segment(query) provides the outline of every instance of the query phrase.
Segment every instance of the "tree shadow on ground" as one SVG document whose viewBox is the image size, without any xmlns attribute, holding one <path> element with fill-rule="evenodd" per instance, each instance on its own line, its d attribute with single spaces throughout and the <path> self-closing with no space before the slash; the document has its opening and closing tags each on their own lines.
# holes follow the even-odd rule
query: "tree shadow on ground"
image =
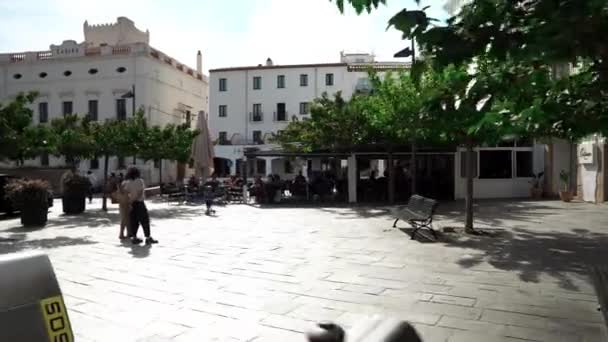
<svg viewBox="0 0 608 342">
<path fill-rule="evenodd" d="M 462 268 L 473 268 L 483 263 L 487 263 L 500 270 L 517 272 L 521 281 L 536 283 L 540 281 L 540 276 L 545 274 L 556 279 L 559 286 L 567 290 L 579 290 L 571 276 L 575 274 L 586 277 L 588 273 L 588 267 L 593 264 L 604 263 L 608 260 L 608 235 L 581 229 L 573 229 L 569 232 L 546 231 L 516 228 L 511 230 L 501 230 L 495 237 L 452 234 L 444 234 L 447 238 L 443 238 L 446 247 L 480 251 L 482 253 L 472 253 L 456 261 Z"/>
<path fill-rule="evenodd" d="M 0 239 L 0 254 L 5 254 L 19 252 L 24 250 L 41 249 L 49 249 L 63 247 L 67 246 L 96 244 L 97 242 L 84 238 L 74 238 L 62 236 L 51 238 L 28 240 L 26 238 L 26 234 L 12 234 L 7 238 Z"/>
</svg>

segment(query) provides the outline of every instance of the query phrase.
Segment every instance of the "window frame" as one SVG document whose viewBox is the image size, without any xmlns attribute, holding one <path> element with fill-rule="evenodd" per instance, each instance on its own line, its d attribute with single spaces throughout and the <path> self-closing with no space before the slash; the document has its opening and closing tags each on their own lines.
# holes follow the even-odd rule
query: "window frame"
<svg viewBox="0 0 608 342">
<path fill-rule="evenodd" d="M 310 113 L 310 102 L 300 102 L 299 105 L 299 111 L 300 115 L 309 115 Z"/>
<path fill-rule="evenodd" d="M 260 76 L 253 76 L 252 87 L 253 85 L 253 90 L 261 90 L 262 88 L 262 77 Z"/>
<path fill-rule="evenodd" d="M 227 78 L 219 78 L 218 87 L 219 92 L 226 92 L 227 90 Z"/>
<path fill-rule="evenodd" d="M 219 132 L 218 133 L 218 144 L 221 145 L 227 145 L 228 140 L 227 137 L 227 132 L 225 131 L 221 131 Z"/>
<path fill-rule="evenodd" d="M 534 142 L 531 146 L 527 146 L 517 147 L 517 143 L 514 147 L 479 147 L 474 149 L 476 159 L 475 164 L 476 168 L 474 171 L 474 179 L 489 181 L 496 180 L 529 180 L 533 178 L 533 176 L 527 177 L 519 177 L 517 173 L 517 152 L 530 152 L 532 155 L 532 168 L 531 172 L 533 175 L 535 171 L 534 167 L 535 165 L 534 146 Z M 481 152 L 486 151 L 511 151 L 511 178 L 486 178 L 480 177 L 481 169 Z M 466 150 L 463 148 L 459 148 L 461 168 L 460 173 L 460 178 L 466 178 L 466 174 L 462 172 L 463 168 L 462 164 L 466 162 L 464 158 Z"/>
<path fill-rule="evenodd" d="M 43 101 L 38 103 L 38 115 L 39 123 L 47 123 L 49 122 L 48 109 L 48 103 L 47 101 Z M 44 115 L 44 121 L 43 118 L 43 113 Z M 44 107 L 44 111 L 42 110 Z"/>
<path fill-rule="evenodd" d="M 119 98 L 115 99 L 115 110 L 116 118 L 117 120 L 122 121 L 127 119 L 127 110 L 126 99 L 122 98 Z M 122 103 L 121 107 L 118 103 Z M 123 113 L 124 111 L 124 115 L 120 115 Z M 122 111 L 120 110 L 123 109 Z"/>
<path fill-rule="evenodd" d="M 65 118 L 66 115 L 70 115 L 74 113 L 73 106 L 73 101 L 69 100 L 71 101 L 62 101 L 62 114 Z M 69 109 L 69 110 L 66 109 L 70 108 Z"/>
<path fill-rule="evenodd" d="M 263 142 L 263 138 L 262 131 L 260 130 L 253 130 L 252 133 L 252 141 L 256 144 L 261 143 Z M 256 135 L 259 135 L 259 139 L 256 139 Z"/>
<path fill-rule="evenodd" d="M 300 74 L 299 81 L 300 79 L 300 87 L 307 87 L 309 84 L 309 79 L 308 74 Z"/>
<path fill-rule="evenodd" d="M 218 117 L 223 117 L 221 118 L 227 117 L 227 105 L 219 105 L 218 108 Z"/>
<path fill-rule="evenodd" d="M 92 121 L 98 121 L 98 116 L 99 100 L 95 99 L 89 99 L 87 103 L 88 107 L 88 118 Z M 94 108 L 94 113 L 92 112 L 91 108 Z M 95 105 L 92 107 L 93 102 Z"/>
<path fill-rule="evenodd" d="M 325 85 L 328 86 L 334 86 L 335 79 L 334 74 L 335 73 L 326 73 L 325 76 Z"/>
<path fill-rule="evenodd" d="M 286 79 L 285 75 L 277 75 L 277 89 L 282 89 L 286 88 L 285 83 L 286 83 Z"/>
</svg>

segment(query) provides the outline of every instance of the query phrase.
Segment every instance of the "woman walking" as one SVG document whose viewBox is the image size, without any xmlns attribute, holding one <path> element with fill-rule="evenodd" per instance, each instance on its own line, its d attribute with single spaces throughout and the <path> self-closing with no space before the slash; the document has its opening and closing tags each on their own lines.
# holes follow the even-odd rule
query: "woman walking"
<svg viewBox="0 0 608 342">
<path fill-rule="evenodd" d="M 130 209 L 130 202 L 128 193 L 125 188 L 123 184 L 117 184 L 116 191 L 112 193 L 113 198 L 118 202 L 119 206 L 119 211 L 121 220 L 120 225 L 119 239 L 122 240 L 126 239 L 129 234 L 125 235 L 125 230 L 128 229 Z"/>
<path fill-rule="evenodd" d="M 123 183 L 125 189 L 128 195 L 130 205 L 129 220 L 129 236 L 133 244 L 138 244 L 142 242 L 142 240 L 137 238 L 137 233 L 140 223 L 144 231 L 144 234 L 146 238 L 145 243 L 150 244 L 158 243 L 158 241 L 152 238 L 150 232 L 150 222 L 148 212 L 144 202 L 145 196 L 144 194 L 145 186 L 143 179 L 141 178 L 139 170 L 135 167 L 130 167 L 127 173 L 126 179 Z"/>
</svg>

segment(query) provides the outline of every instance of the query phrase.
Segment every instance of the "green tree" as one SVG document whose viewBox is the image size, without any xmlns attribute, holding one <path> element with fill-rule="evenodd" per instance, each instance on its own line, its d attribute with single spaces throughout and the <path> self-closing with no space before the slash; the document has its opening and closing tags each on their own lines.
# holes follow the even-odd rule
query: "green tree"
<svg viewBox="0 0 608 342">
<path fill-rule="evenodd" d="M 0 103 L 0 160 L 10 159 L 15 160 L 19 163 L 25 158 L 30 156 L 29 150 L 33 147 L 24 145 L 25 142 L 29 141 L 28 136 L 37 135 L 30 128 L 32 121 L 33 112 L 29 107 L 35 98 L 37 93 L 29 93 L 27 94 L 19 93 L 15 99 L 5 104 Z"/>
<path fill-rule="evenodd" d="M 95 143 L 89 129 L 87 120 L 84 120 L 76 114 L 68 114 L 61 118 L 52 119 L 51 124 L 51 129 L 55 138 L 54 154 L 59 157 L 63 156 L 67 165 L 74 171 L 77 167 L 81 160 L 93 157 L 95 152 Z"/>
<path fill-rule="evenodd" d="M 110 156 L 117 156 L 124 157 L 130 150 L 130 140 L 127 134 L 127 122 L 119 120 L 108 120 L 103 122 L 90 122 L 88 125 L 88 133 L 91 137 L 94 144 L 93 149 L 93 155 L 97 157 L 103 157 L 104 161 L 103 168 L 103 180 L 104 188 L 102 192 L 102 210 L 107 210 L 107 200 L 105 188 L 108 182 L 109 160 Z"/>
</svg>

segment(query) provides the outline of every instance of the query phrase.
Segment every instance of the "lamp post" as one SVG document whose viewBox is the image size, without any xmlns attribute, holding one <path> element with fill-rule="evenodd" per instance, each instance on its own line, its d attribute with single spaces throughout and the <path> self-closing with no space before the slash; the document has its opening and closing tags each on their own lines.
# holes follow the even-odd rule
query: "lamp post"
<svg viewBox="0 0 608 342">
<path fill-rule="evenodd" d="M 135 115 L 136 101 L 135 84 L 133 84 L 132 87 L 132 89 L 128 92 L 122 95 L 121 98 L 125 99 L 127 98 L 131 98 L 132 100 L 132 116 L 134 117 Z M 133 163 L 135 166 L 136 162 L 136 156 L 133 156 Z"/>
<path fill-rule="evenodd" d="M 411 153 L 410 164 L 411 186 L 411 193 L 416 195 L 416 151 L 417 145 L 416 147 L 415 133 L 411 140 Z M 407 47 L 394 55 L 395 58 L 400 58 L 411 57 L 412 62 L 410 69 L 412 75 L 413 73 L 412 69 L 416 61 L 415 48 L 415 41 L 412 36 L 411 43 L 411 47 Z M 391 167 L 393 165 L 388 165 Z"/>
</svg>

